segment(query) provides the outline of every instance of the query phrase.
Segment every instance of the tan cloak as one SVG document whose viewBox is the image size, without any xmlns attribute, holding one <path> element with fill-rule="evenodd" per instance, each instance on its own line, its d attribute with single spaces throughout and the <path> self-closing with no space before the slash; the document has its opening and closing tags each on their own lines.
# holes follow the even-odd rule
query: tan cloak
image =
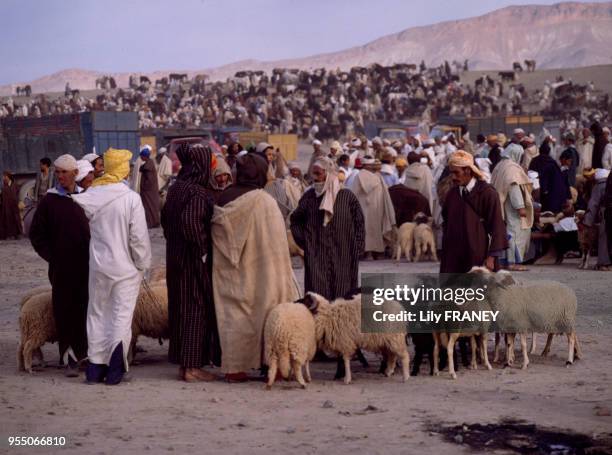
<svg viewBox="0 0 612 455">
<path fill-rule="evenodd" d="M 263 326 L 268 313 L 275 305 L 296 300 L 299 296 L 299 290 L 292 270 L 287 241 L 285 223 L 275 200 L 263 190 L 251 190 L 223 207 L 215 206 L 212 222 L 213 262 L 213 293 L 222 353 L 221 368 L 223 373 L 247 372 L 261 367 L 263 347 Z"/>
<path fill-rule="evenodd" d="M 389 193 L 381 175 L 370 171 L 362 170 L 357 174 L 352 183 L 350 189 L 356 196 L 361 206 L 364 217 L 366 234 L 365 243 L 365 252 L 384 252 L 385 248 L 384 237 L 392 232 L 395 222 L 395 213 Z"/>
</svg>

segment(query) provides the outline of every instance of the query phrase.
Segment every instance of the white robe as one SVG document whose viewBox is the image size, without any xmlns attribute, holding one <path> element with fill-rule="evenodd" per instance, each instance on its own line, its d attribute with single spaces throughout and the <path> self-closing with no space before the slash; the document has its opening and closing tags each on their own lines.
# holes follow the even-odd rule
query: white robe
<svg viewBox="0 0 612 455">
<path fill-rule="evenodd" d="M 87 315 L 88 357 L 91 363 L 108 365 L 113 352 L 119 343 L 123 343 L 124 364 L 127 372 L 128 368 L 127 356 L 132 336 L 131 325 L 143 273 L 151 265 L 151 247 L 141 198 L 124 183 L 91 187 L 87 191 L 72 197 L 84 210 L 90 222 L 89 299 Z"/>
<path fill-rule="evenodd" d="M 164 155 L 161 159 L 158 165 L 155 159 L 156 168 L 157 166 L 157 171 L 158 187 L 160 191 L 165 187 L 169 179 L 173 175 L 172 168 L 172 162 L 168 156 Z"/>
<path fill-rule="evenodd" d="M 140 185 L 141 175 L 140 168 L 144 163 L 144 162 L 139 155 L 134 163 L 130 177 L 130 188 L 136 192 L 140 194 Z"/>
</svg>

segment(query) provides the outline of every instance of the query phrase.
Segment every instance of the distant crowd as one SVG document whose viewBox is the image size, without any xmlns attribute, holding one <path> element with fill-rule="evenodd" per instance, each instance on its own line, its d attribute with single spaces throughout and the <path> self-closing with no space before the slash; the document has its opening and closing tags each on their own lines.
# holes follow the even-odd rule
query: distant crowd
<svg viewBox="0 0 612 455">
<path fill-rule="evenodd" d="M 531 113 L 539 113 L 560 118 L 570 112 L 583 122 L 590 121 L 596 114 L 605 122 L 610 110 L 610 95 L 599 92 L 592 82 L 582 86 L 560 77 L 554 81 L 547 81 L 541 89 L 529 92 L 513 72 L 501 72 L 495 77 L 483 76 L 472 84 L 463 83 L 460 76 L 468 64 L 447 63 L 429 69 L 423 62 L 419 65 L 403 64 L 384 66 L 376 64 L 366 67 L 353 67 L 349 71 L 320 69 L 309 71 L 285 68 L 273 70 L 270 75 L 261 71 L 242 71 L 223 82 L 209 82 L 205 75 L 199 75 L 190 80 L 184 75 L 175 75 L 152 82 L 146 77 L 130 78 L 130 87 L 117 89 L 113 79 L 108 77 L 98 85 L 104 90 L 94 98 L 89 98 L 67 86 L 63 97 L 53 99 L 41 94 L 25 99 L 9 98 L 0 105 L 0 118 L 33 117 L 98 110 L 138 112 L 140 128 L 197 128 L 205 124 L 245 126 L 250 129 L 275 133 L 293 133 L 309 138 L 330 139 L 362 134 L 367 120 L 398 121 L 409 119 L 430 126 L 443 116 L 461 115 L 477 117 Z"/>
</svg>

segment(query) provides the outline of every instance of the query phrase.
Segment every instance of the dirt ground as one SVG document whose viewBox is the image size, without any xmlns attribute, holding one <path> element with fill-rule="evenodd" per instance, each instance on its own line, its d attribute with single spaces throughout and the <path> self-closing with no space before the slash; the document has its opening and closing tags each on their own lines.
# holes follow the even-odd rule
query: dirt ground
<svg viewBox="0 0 612 455">
<path fill-rule="evenodd" d="M 474 451 L 467 436 L 455 435 L 450 438 L 435 430 L 445 425 L 459 425 L 468 434 L 474 424 L 494 424 L 511 418 L 562 432 L 570 430 L 595 438 L 612 429 L 611 354 L 611 273 L 577 270 L 575 260 L 558 267 L 531 267 L 529 277 L 561 280 L 576 290 L 579 301 L 578 331 L 585 357 L 569 368 L 565 368 L 566 341 L 556 337 L 550 357 L 545 359 L 533 354 L 528 371 L 494 365 L 494 371 L 461 369 L 455 382 L 445 374 L 430 378 L 426 360 L 420 374 L 403 383 L 399 374 L 387 379 L 377 374 L 378 359 L 371 354 L 369 372 L 354 361 L 352 386 L 333 381 L 335 363 L 314 363 L 313 381 L 308 390 L 300 390 L 293 381 L 277 383 L 272 391 L 264 391 L 262 382 L 186 384 L 177 380 L 177 368 L 166 361 L 167 344 L 160 346 L 156 340 L 141 339 L 140 344 L 145 350 L 131 370 L 133 381 L 115 387 L 85 385 L 83 378 L 69 379 L 58 368 L 57 344 L 43 347 L 47 367 L 31 374 L 17 372 L 15 355 L 19 339 L 18 320 L 20 296 L 30 288 L 46 284 L 46 263 L 35 254 L 27 240 L 1 242 L 0 250 L 0 452 L 7 448 L 8 436 L 65 436 L 66 447 L 44 448 L 44 453 L 69 451 L 86 454 L 109 453 L 156 453 L 193 451 L 239 453 L 327 452 L 396 453 L 458 453 Z M 407 264 L 389 261 L 362 262 L 360 271 L 437 271 L 436 263 Z M 164 263 L 165 245 L 160 230 L 151 231 L 156 265 Z M 5 453 L 43 452 L 41 448 L 14 448 Z M 501 446 L 495 453 L 521 452 L 514 445 Z M 302 283 L 304 271 L 296 260 L 295 274 Z M 543 347 L 545 336 L 539 335 L 539 350 Z"/>
</svg>

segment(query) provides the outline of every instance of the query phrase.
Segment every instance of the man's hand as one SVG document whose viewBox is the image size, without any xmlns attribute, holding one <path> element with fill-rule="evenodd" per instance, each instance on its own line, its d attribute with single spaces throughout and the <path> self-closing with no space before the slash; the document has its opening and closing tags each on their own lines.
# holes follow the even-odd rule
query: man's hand
<svg viewBox="0 0 612 455">
<path fill-rule="evenodd" d="M 485 259 L 485 264 L 484 262 L 485 267 L 491 271 L 494 271 L 495 267 L 495 258 L 492 256 L 490 256 Z"/>
<path fill-rule="evenodd" d="M 519 216 L 522 218 L 528 217 L 527 216 L 527 212 L 525 208 L 519 208 L 518 211 Z"/>
</svg>

